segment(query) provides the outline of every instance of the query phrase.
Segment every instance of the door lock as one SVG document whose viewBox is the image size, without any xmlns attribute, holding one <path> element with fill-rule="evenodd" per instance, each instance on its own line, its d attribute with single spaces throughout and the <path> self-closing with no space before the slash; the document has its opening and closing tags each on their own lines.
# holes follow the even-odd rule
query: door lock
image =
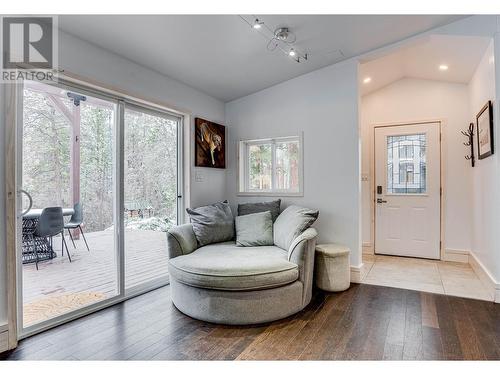
<svg viewBox="0 0 500 375">
<path fill-rule="evenodd" d="M 382 199 L 383 198 L 377 198 L 377 203 L 387 203 L 387 201 Z"/>
</svg>

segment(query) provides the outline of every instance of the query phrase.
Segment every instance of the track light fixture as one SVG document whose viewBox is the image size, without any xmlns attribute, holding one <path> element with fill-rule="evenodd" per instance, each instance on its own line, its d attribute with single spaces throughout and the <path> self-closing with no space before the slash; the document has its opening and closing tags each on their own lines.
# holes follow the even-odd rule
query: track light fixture
<svg viewBox="0 0 500 375">
<path fill-rule="evenodd" d="M 268 40 L 267 49 L 273 51 L 277 49 L 288 55 L 292 59 L 298 63 L 305 61 L 308 59 L 307 53 L 301 53 L 295 48 L 293 46 L 296 40 L 295 34 L 287 27 L 280 27 L 274 30 L 274 31 L 270 28 L 261 20 L 255 17 L 250 21 L 243 16 L 239 16 L 242 20 L 250 26 L 266 39 Z"/>
<path fill-rule="evenodd" d="M 254 22 L 252 27 L 257 30 L 262 28 L 262 26 L 263 22 L 260 22 L 259 19 L 256 18 Z"/>
</svg>

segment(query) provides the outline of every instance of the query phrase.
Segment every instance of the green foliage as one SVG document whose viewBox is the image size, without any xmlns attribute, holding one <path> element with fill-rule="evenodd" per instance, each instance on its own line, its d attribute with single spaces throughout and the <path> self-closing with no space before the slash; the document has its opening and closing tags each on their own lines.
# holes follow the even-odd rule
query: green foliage
<svg viewBox="0 0 500 375">
<path fill-rule="evenodd" d="M 272 157 L 272 148 L 270 144 L 263 144 L 261 145 L 254 145 L 250 146 L 249 152 L 250 186 L 255 189 L 267 189 L 271 188 Z"/>
<path fill-rule="evenodd" d="M 44 95 L 25 89 L 24 94 L 23 160 L 23 188 L 31 193 L 36 208 L 41 208 L 49 206 L 69 206 L 71 201 L 70 196 L 70 128 L 66 119 Z"/>
<path fill-rule="evenodd" d="M 127 110 L 125 114 L 126 129 L 125 134 L 125 209 L 141 209 L 152 208 L 153 216 L 160 218 L 166 222 L 175 222 L 176 216 L 177 190 L 177 128 L 176 123 L 164 118 L 135 111 Z M 128 219 L 125 225 L 129 226 Z"/>
<path fill-rule="evenodd" d="M 125 112 L 124 186 L 125 190 L 125 208 L 142 209 L 149 208 L 153 217 L 129 218 L 125 213 L 125 225 L 131 228 L 167 231 L 176 221 L 177 185 L 177 123 L 161 117 L 129 110 Z M 70 181 L 70 146 L 71 124 L 47 95 L 25 89 L 24 96 L 23 161 L 23 186 L 32 194 L 35 209 L 53 206 L 71 207 L 72 203 Z M 114 152 L 114 132 L 115 122 L 114 111 L 110 108 L 87 102 L 80 103 L 81 125 L 80 148 L 80 190 L 81 200 L 84 210 L 84 224 L 87 231 L 101 231 L 113 226 Z M 70 112 L 76 109 L 69 99 L 62 99 L 63 104 Z"/>
</svg>

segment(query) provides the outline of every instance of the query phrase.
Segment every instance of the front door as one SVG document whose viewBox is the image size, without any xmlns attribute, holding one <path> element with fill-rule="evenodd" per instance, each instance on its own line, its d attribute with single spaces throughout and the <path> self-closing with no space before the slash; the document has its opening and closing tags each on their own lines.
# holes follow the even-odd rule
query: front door
<svg viewBox="0 0 500 375">
<path fill-rule="evenodd" d="M 395 126 L 375 127 L 375 253 L 435 259 L 440 259 L 440 197 L 441 193 L 440 142 L 440 122 Z"/>
</svg>

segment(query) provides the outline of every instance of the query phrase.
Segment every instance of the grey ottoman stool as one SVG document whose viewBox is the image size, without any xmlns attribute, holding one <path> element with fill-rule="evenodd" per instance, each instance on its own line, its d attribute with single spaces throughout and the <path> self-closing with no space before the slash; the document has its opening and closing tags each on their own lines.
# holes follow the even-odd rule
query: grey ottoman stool
<svg viewBox="0 0 500 375">
<path fill-rule="evenodd" d="M 345 246 L 337 244 L 322 244 L 316 246 L 315 261 L 315 281 L 318 288 L 327 291 L 342 291 L 348 289 L 350 285 L 350 266 L 349 257 L 350 249 Z"/>
</svg>

